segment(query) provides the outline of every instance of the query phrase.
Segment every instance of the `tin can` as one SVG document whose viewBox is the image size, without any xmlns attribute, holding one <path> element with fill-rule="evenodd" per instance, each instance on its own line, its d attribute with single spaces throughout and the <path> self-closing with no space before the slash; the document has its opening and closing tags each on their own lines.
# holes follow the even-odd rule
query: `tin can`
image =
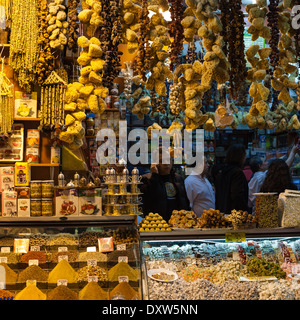
<svg viewBox="0 0 300 320">
<path fill-rule="evenodd" d="M 31 181 L 30 186 L 30 190 L 31 198 L 41 198 L 42 196 L 42 181 L 36 180 L 35 181 Z"/>
<path fill-rule="evenodd" d="M 31 199 L 30 204 L 31 211 L 30 215 L 33 216 L 41 216 L 42 214 L 42 200 L 40 199 Z"/>
<path fill-rule="evenodd" d="M 42 198 L 53 198 L 54 196 L 54 180 L 46 180 L 42 182 Z"/>
<path fill-rule="evenodd" d="M 53 200 L 52 198 L 48 198 L 46 199 L 42 199 L 42 216 L 53 216 Z"/>
</svg>

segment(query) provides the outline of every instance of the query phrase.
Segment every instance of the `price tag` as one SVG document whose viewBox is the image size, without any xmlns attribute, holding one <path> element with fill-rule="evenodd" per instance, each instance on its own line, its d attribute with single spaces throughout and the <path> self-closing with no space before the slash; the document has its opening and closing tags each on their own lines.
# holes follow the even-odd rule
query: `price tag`
<svg viewBox="0 0 300 320">
<path fill-rule="evenodd" d="M 35 265 L 39 266 L 37 265 L 39 265 L 39 260 L 37 259 L 33 259 L 28 261 L 28 266 Z"/>
<path fill-rule="evenodd" d="M 68 248 L 66 247 L 58 247 L 58 252 L 67 252 L 68 250 Z"/>
<path fill-rule="evenodd" d="M 7 263 L 7 257 L 0 257 L 0 263 Z"/>
<path fill-rule="evenodd" d="M 40 246 L 31 246 L 30 249 L 30 251 L 40 251 Z"/>
<path fill-rule="evenodd" d="M 117 251 L 125 251 L 126 249 L 126 244 L 118 244 L 117 247 Z"/>
<path fill-rule="evenodd" d="M 68 261 L 68 255 L 59 255 L 58 258 L 58 262 L 62 261 L 60 260 L 64 260 Z"/>
<path fill-rule="evenodd" d="M 119 256 L 118 258 L 118 262 L 123 262 L 128 263 L 128 256 Z"/>
<path fill-rule="evenodd" d="M 89 282 L 93 281 L 98 282 L 98 276 L 88 276 L 88 282 Z"/>
<path fill-rule="evenodd" d="M 239 261 L 240 259 L 239 253 L 237 252 L 233 252 L 232 257 L 233 260 L 235 261 Z"/>
<path fill-rule="evenodd" d="M 1 253 L 10 253 L 10 247 L 1 247 Z"/>
<path fill-rule="evenodd" d="M 62 285 L 67 286 L 68 282 L 66 279 L 59 279 L 57 282 L 57 286 Z"/>
<path fill-rule="evenodd" d="M 86 253 L 87 252 L 96 252 L 97 250 L 96 246 L 92 246 L 94 247 L 87 247 Z"/>
<path fill-rule="evenodd" d="M 242 242 L 246 241 L 246 237 L 245 233 L 241 233 L 241 232 L 239 233 L 225 233 L 225 238 L 226 242 Z"/>
<path fill-rule="evenodd" d="M 31 285 L 36 285 L 36 280 L 26 280 L 26 286 Z"/>
<path fill-rule="evenodd" d="M 128 276 L 119 276 L 118 279 L 119 284 L 121 282 L 129 282 Z"/>
<path fill-rule="evenodd" d="M 292 273 L 295 274 L 299 274 L 300 272 L 300 265 L 298 264 L 293 264 L 292 267 Z"/>
<path fill-rule="evenodd" d="M 97 260 L 95 259 L 88 259 L 87 262 L 87 266 L 97 266 Z"/>
</svg>

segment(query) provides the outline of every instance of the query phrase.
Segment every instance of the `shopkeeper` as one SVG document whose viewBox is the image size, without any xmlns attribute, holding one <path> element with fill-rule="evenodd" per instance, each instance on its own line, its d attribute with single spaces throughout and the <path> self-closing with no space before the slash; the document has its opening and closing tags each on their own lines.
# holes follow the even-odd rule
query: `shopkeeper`
<svg viewBox="0 0 300 320">
<path fill-rule="evenodd" d="M 172 161 L 172 157 L 170 157 L 170 163 L 166 164 L 162 163 L 163 156 L 163 152 L 169 152 L 159 147 L 159 164 L 151 164 L 150 170 L 151 172 L 142 176 L 142 184 L 140 188 L 143 195 L 143 212 L 145 216 L 151 212 L 160 214 L 167 222 L 169 220 L 173 210 L 190 210 L 189 203 L 186 193 L 183 178 L 178 174 L 174 172 Z"/>
</svg>

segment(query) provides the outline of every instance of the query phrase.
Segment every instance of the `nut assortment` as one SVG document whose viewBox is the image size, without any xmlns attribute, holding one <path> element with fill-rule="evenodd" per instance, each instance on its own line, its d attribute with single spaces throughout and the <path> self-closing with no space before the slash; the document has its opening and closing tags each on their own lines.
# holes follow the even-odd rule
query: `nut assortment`
<svg viewBox="0 0 300 320">
<path fill-rule="evenodd" d="M 230 215 L 227 218 L 232 224 L 234 228 L 234 229 L 238 229 L 240 226 L 244 224 L 244 225 L 255 222 L 254 218 L 252 215 L 245 211 L 243 212 L 242 210 L 236 211 L 238 210 L 232 210 Z"/>
<path fill-rule="evenodd" d="M 200 228 L 225 228 L 229 226 L 229 222 L 227 218 L 225 218 L 224 214 L 219 211 L 219 210 L 210 209 L 208 210 L 204 210 L 203 213 L 199 219 L 198 218 Z"/>
<path fill-rule="evenodd" d="M 261 228 L 274 228 L 278 227 L 278 195 L 269 195 L 265 194 L 267 195 L 259 195 L 256 197 L 255 216 L 256 219 L 258 223 L 258 227 Z"/>
<path fill-rule="evenodd" d="M 169 223 L 172 227 L 177 228 L 198 228 L 199 226 L 196 214 L 192 211 L 180 210 L 181 211 L 175 210 L 174 210 L 170 218 Z"/>
</svg>

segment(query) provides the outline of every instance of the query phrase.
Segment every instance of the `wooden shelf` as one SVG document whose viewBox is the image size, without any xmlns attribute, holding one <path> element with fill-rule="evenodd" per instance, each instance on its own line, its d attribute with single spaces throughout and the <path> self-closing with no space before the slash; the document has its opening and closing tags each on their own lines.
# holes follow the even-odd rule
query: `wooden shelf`
<svg viewBox="0 0 300 320">
<path fill-rule="evenodd" d="M 117 108 L 107 108 L 103 111 L 112 112 L 119 112 L 121 111 Z"/>
<path fill-rule="evenodd" d="M 14 121 L 39 121 L 42 119 L 40 118 L 14 118 Z"/>
<path fill-rule="evenodd" d="M 0 44 L 0 47 L 10 47 L 10 44 Z"/>
<path fill-rule="evenodd" d="M 59 165 L 60 164 L 52 163 L 31 163 L 31 167 L 58 167 Z M 13 162 L 11 163 L 7 162 L 5 163 L 0 163 L 0 166 L 13 166 L 16 164 Z M 23 162 L 25 161 L 20 161 Z M 17 160 L 16 162 L 18 162 Z"/>
</svg>

